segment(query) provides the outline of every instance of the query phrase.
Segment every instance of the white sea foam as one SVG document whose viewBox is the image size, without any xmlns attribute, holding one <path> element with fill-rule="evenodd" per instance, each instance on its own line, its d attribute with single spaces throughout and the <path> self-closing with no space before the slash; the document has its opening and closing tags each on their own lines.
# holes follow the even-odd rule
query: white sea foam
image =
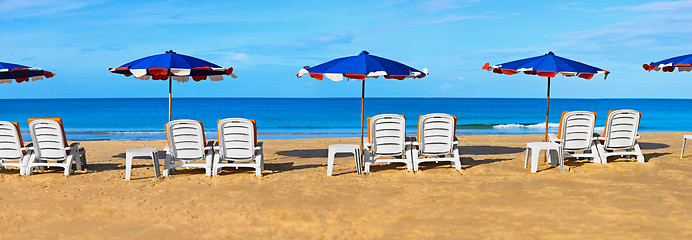
<svg viewBox="0 0 692 240">
<path fill-rule="evenodd" d="M 524 125 L 525 124 L 504 124 L 494 125 L 493 128 L 496 129 L 516 129 L 521 128 L 538 129 L 545 128 L 545 122 L 541 123 Z M 552 128 L 556 129 L 559 128 L 559 123 L 549 123 L 547 127 Z"/>
</svg>

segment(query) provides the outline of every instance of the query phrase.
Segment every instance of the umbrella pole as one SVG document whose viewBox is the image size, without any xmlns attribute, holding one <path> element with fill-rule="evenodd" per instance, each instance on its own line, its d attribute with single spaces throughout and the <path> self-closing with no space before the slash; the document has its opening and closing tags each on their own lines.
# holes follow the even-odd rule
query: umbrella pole
<svg viewBox="0 0 692 240">
<path fill-rule="evenodd" d="M 168 97 L 169 109 L 168 122 L 172 121 L 171 120 L 172 98 L 172 93 L 171 95 L 172 89 L 172 76 L 169 76 L 169 90 Z"/>
<path fill-rule="evenodd" d="M 549 117 L 549 112 L 550 94 L 550 82 L 551 78 L 549 76 L 548 78 L 547 97 L 546 116 L 545 136 L 545 140 L 543 141 L 547 142 L 548 140 L 548 129 L 549 121 L 548 123 Z"/>
<path fill-rule="evenodd" d="M 360 134 L 360 139 L 361 161 L 359 161 L 360 166 L 356 166 L 358 175 L 362 175 L 362 171 L 361 167 L 363 163 L 364 155 L 364 136 L 363 131 L 364 111 L 364 104 L 365 84 L 365 79 L 363 79 L 362 81 L 362 85 L 361 106 L 361 117 L 360 121 L 361 125 Z"/>
</svg>

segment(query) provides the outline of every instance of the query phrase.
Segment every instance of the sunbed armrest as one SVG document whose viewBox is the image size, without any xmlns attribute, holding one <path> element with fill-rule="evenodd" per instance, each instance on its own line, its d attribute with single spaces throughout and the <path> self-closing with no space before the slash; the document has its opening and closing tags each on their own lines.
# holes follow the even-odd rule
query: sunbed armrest
<svg viewBox="0 0 692 240">
<path fill-rule="evenodd" d="M 63 149 L 72 151 L 72 153 L 74 153 L 78 154 L 79 147 L 79 143 L 77 142 L 74 142 L 68 146 Z"/>
<path fill-rule="evenodd" d="M 20 150 L 23 150 L 29 152 L 27 151 L 32 151 L 34 150 L 33 143 L 30 143 L 25 146 L 20 148 Z"/>
<path fill-rule="evenodd" d="M 263 148 L 263 142 L 258 142 L 254 149 L 257 150 L 259 150 Z"/>
<path fill-rule="evenodd" d="M 557 135 L 553 133 L 548 133 L 548 140 L 552 142 L 559 142 L 560 140 L 561 139 L 557 138 Z"/>
</svg>

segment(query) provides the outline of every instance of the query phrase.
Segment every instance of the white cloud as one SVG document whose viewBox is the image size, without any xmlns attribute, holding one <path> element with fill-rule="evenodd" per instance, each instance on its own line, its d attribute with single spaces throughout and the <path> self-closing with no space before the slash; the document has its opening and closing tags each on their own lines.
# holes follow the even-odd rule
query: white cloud
<svg viewBox="0 0 692 240">
<path fill-rule="evenodd" d="M 249 56 L 247 54 L 243 53 L 237 53 L 233 55 L 228 59 L 235 61 L 245 61 L 249 59 Z"/>
<path fill-rule="evenodd" d="M 4 0 L 0 2 L 0 18 L 18 18 L 54 14 L 67 11 L 81 8 L 93 3 L 94 2 L 75 0 Z"/>
<path fill-rule="evenodd" d="M 424 3 L 428 10 L 432 12 L 435 12 L 444 10 L 455 9 L 467 4 L 475 2 L 479 2 L 481 0 L 467 0 L 463 1 L 445 0 L 431 0 Z"/>
<path fill-rule="evenodd" d="M 615 8 L 610 8 L 606 10 L 615 10 L 619 9 L 631 11 L 659 12 L 660 11 L 687 11 L 692 10 L 692 1 L 688 0 L 686 1 L 663 1 L 653 2 L 636 6 L 621 7 Z"/>
</svg>

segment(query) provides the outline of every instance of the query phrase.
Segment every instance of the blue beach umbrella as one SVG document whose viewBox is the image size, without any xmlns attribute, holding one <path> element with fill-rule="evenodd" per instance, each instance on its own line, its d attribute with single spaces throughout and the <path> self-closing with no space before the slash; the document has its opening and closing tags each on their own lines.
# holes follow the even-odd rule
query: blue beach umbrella
<svg viewBox="0 0 692 240">
<path fill-rule="evenodd" d="M 212 81 L 219 81 L 223 80 L 223 75 L 229 75 L 233 78 L 237 77 L 232 73 L 233 67 L 223 68 L 217 65 L 201 59 L 176 53 L 170 50 L 165 53 L 142 58 L 122 65 L 117 68 L 108 68 L 113 73 L 122 74 L 127 77 L 132 76 L 137 79 L 146 80 L 150 79 L 157 80 L 168 80 L 169 84 L 169 121 L 171 121 L 171 102 L 172 80 L 183 82 L 188 82 L 190 78 L 197 82 L 208 78 Z"/>
<path fill-rule="evenodd" d="M 679 56 L 648 64 L 643 64 L 643 68 L 648 71 L 654 70 L 657 71 L 662 70 L 665 72 L 672 72 L 677 67 L 680 72 L 684 71 L 688 72 L 692 70 L 692 53 L 687 55 Z"/>
<path fill-rule="evenodd" d="M 319 65 L 312 67 L 307 66 L 302 68 L 297 75 L 298 78 L 308 73 L 310 77 L 323 81 L 324 77 L 334 81 L 341 81 L 345 78 L 362 80 L 361 111 L 361 153 L 363 149 L 363 130 L 364 108 L 365 78 L 377 78 L 381 76 L 387 79 L 393 79 L 402 80 L 406 78 L 422 78 L 428 75 L 427 69 L 420 71 L 401 63 L 377 56 L 371 55 L 367 51 L 363 51 L 358 55 L 335 59 Z"/>
<path fill-rule="evenodd" d="M 40 69 L 41 68 L 34 68 L 26 66 L 16 64 L 0 62 L 0 84 L 5 83 L 11 83 L 13 79 L 18 83 L 24 82 L 28 82 L 30 80 L 34 81 L 43 79 L 43 77 L 50 78 L 56 75 L 52 72 Z"/>
<path fill-rule="evenodd" d="M 495 73 L 511 75 L 521 72 L 530 75 L 536 75 L 548 78 L 547 97 L 546 122 L 545 140 L 547 141 L 548 137 L 548 122 L 550 95 L 550 80 L 559 73 L 567 77 L 577 76 L 589 80 L 595 75 L 605 74 L 604 80 L 610 72 L 606 70 L 588 65 L 583 63 L 557 56 L 551 51 L 545 55 L 513 61 L 491 66 L 487 62 L 482 68 Z"/>
</svg>

